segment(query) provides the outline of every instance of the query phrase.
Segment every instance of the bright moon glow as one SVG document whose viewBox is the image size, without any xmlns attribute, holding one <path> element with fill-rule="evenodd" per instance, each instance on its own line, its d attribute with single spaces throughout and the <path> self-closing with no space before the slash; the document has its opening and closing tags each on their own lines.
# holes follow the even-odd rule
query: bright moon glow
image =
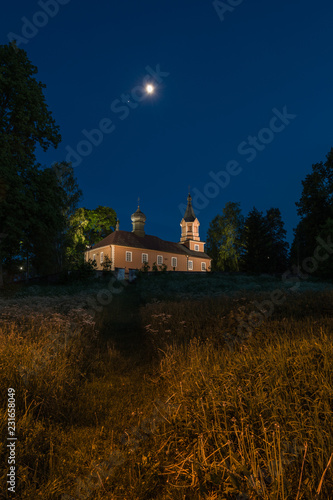
<svg viewBox="0 0 333 500">
<path fill-rule="evenodd" d="M 146 91 L 151 94 L 152 92 L 153 94 L 154 88 L 151 84 L 150 84 L 146 86 Z"/>
</svg>

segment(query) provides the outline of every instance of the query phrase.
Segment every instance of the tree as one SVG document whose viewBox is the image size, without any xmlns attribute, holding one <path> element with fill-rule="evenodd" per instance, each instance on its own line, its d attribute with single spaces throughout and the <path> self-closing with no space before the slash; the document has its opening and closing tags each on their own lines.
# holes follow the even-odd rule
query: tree
<svg viewBox="0 0 333 500">
<path fill-rule="evenodd" d="M 82 196 L 82 192 L 79 188 L 77 181 L 74 175 L 74 170 L 71 164 L 67 162 L 60 163 L 56 162 L 51 166 L 58 180 L 58 188 L 62 194 L 62 202 L 61 209 L 64 222 L 63 227 L 57 234 L 54 244 L 54 253 L 56 257 L 57 266 L 61 271 L 64 267 L 66 262 L 66 248 L 71 245 L 70 224 L 70 219 L 73 215 Z"/>
<path fill-rule="evenodd" d="M 88 248 L 100 241 L 111 233 L 115 228 L 117 217 L 115 211 L 109 207 L 99 206 L 94 210 L 83 208 L 78 208 L 72 215 L 69 220 L 70 229 L 68 233 L 69 241 L 67 251 L 67 258 L 69 262 L 74 263 L 81 262 L 83 258 L 83 252 Z"/>
<path fill-rule="evenodd" d="M 57 178 L 59 186 L 63 190 L 64 204 L 64 214 L 67 219 L 72 216 L 77 208 L 78 203 L 82 197 L 82 192 L 78 185 L 77 180 L 74 175 L 74 170 L 71 163 L 65 161 L 60 163 L 56 161 L 52 166 Z"/>
<path fill-rule="evenodd" d="M 89 221 L 87 228 L 88 245 L 91 246 L 96 243 L 100 241 L 111 233 L 114 229 L 116 225 L 117 218 L 116 213 L 112 208 L 104 206 L 99 206 L 94 210 L 85 209 L 86 215 Z"/>
<path fill-rule="evenodd" d="M 0 242 L 0 266 L 4 262 L 10 262 L 23 250 L 29 253 L 30 247 L 29 235 L 34 231 L 34 227 L 38 220 L 36 220 L 36 195 L 39 167 L 36 163 L 35 151 L 38 145 L 45 151 L 51 146 L 57 147 L 61 139 L 58 128 L 46 104 L 43 92 L 45 85 L 36 80 L 37 68 L 31 64 L 25 51 L 12 45 L 0 45 L 0 172 L 2 197 L 0 207 L 0 233 L 6 235 Z"/>
<path fill-rule="evenodd" d="M 271 273 L 282 272 L 286 270 L 288 262 L 288 249 L 289 245 L 286 241 L 286 232 L 280 210 L 277 208 L 272 208 L 267 210 L 265 218 L 266 219 L 268 235 L 268 242 L 267 253 L 269 258 L 267 264 L 267 272 Z"/>
<path fill-rule="evenodd" d="M 300 200 L 296 203 L 298 215 L 300 216 L 301 220 L 294 232 L 295 234 L 291 252 L 291 257 L 294 263 L 300 262 L 307 257 L 311 257 L 317 244 L 316 237 L 318 236 L 319 228 L 323 226 L 329 218 L 333 219 L 333 147 L 327 155 L 325 163 L 321 162 L 312 165 L 312 172 L 306 176 L 302 184 L 303 188 Z"/>
<path fill-rule="evenodd" d="M 211 221 L 207 235 L 207 252 L 212 258 L 212 269 L 224 271 L 238 271 L 239 269 L 243 246 L 242 237 L 244 218 L 241 213 L 240 204 L 233 202 L 227 202 L 222 212 L 222 215 L 218 215 Z"/>
<path fill-rule="evenodd" d="M 36 171 L 34 175 L 35 179 L 35 183 L 33 190 L 35 203 L 33 209 L 29 214 L 29 224 L 24 236 L 23 244 L 27 257 L 27 274 L 29 270 L 29 262 L 28 260 L 30 252 L 30 262 L 37 274 L 44 275 L 58 272 L 62 269 L 58 261 L 57 249 L 59 237 L 64 232 L 66 225 L 66 219 L 64 214 L 66 199 L 53 169 L 47 168 L 41 171 Z"/>
<path fill-rule="evenodd" d="M 324 278 L 328 278 L 333 279 L 333 260 L 331 255 L 328 252 L 322 259 L 318 259 L 318 266 L 319 268 L 317 273 L 320 277 Z M 332 239 L 333 233 L 333 219 L 328 218 L 325 222 L 320 228 L 318 234 L 319 237 L 326 242 L 328 238 Z"/>
<path fill-rule="evenodd" d="M 259 272 L 272 273 L 281 272 L 286 269 L 287 263 L 288 243 L 285 241 L 286 233 L 279 208 L 272 208 L 266 211 L 266 215 L 259 211 L 254 207 L 249 213 L 245 221 L 244 235 L 245 251 L 243 262 L 243 269 L 250 272 Z"/>
<path fill-rule="evenodd" d="M 268 233 L 267 222 L 262 212 L 259 211 L 254 207 L 248 214 L 245 220 L 244 233 L 243 233 L 245 248 L 245 253 L 243 259 L 243 269 L 250 272 L 262 272 L 266 271 L 266 262 L 268 259 L 268 254 L 267 250 L 268 244 Z"/>
</svg>

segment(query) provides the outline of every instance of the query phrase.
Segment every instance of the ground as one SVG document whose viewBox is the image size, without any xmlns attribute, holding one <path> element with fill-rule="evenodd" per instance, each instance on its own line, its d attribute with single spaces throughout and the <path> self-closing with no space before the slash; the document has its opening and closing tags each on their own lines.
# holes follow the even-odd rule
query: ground
<svg viewBox="0 0 333 500">
<path fill-rule="evenodd" d="M 333 476 L 330 460 L 333 446 L 332 415 L 333 406 L 332 327 L 333 290 L 331 284 L 301 279 L 287 282 L 265 276 L 217 275 L 168 276 L 161 274 L 142 278 L 135 284 L 116 284 L 108 278 L 83 284 L 48 287 L 15 287 L 5 290 L 1 299 L 1 329 L 0 360 L 2 405 L 1 434 L 1 481 L 5 484 L 8 471 L 6 440 L 8 431 L 6 410 L 9 387 L 15 390 L 16 432 L 17 498 L 70 499 L 273 499 L 332 499 Z M 279 304 L 271 301 L 279 295 Z"/>
</svg>

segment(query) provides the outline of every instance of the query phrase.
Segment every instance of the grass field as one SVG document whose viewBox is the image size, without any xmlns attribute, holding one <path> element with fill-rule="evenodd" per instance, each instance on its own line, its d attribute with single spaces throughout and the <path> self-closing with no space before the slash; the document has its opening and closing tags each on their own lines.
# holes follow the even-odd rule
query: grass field
<svg viewBox="0 0 333 500">
<path fill-rule="evenodd" d="M 295 283 L 262 277 L 239 276 L 177 277 L 159 275 L 143 279 L 134 285 L 114 289 L 111 299 L 107 282 L 97 282 L 88 285 L 16 288 L 6 290 L 1 299 L 0 375 L 1 393 L 1 488 L 5 498 L 39 499 L 158 499 L 237 499 L 298 500 L 333 499 L 333 372 L 332 285 L 303 279 L 296 289 Z M 7 426 L 7 388 L 15 389 L 16 411 L 16 496 L 5 493 L 8 469 Z M 95 312 L 94 304 L 106 304 Z"/>
</svg>

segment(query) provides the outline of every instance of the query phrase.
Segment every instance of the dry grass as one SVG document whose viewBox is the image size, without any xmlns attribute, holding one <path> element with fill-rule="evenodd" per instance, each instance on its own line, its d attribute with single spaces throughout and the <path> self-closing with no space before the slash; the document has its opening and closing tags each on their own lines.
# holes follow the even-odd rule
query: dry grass
<svg viewBox="0 0 333 500">
<path fill-rule="evenodd" d="M 98 325 L 83 305 L 82 294 L 43 298 L 39 297 L 3 300 L 1 312 L 0 368 L 2 395 L 1 434 L 1 463 L 6 461 L 6 396 L 8 386 L 16 389 L 18 439 L 18 498 L 68 499 L 217 499 L 313 500 L 333 498 L 332 454 L 333 450 L 333 343 L 332 319 L 333 291 L 292 294 L 260 325 L 251 325 L 251 333 L 240 331 L 239 325 L 268 294 L 249 292 L 232 296 L 146 303 L 134 287 L 124 291 L 106 308 Z M 4 485 L 7 466 L 1 468 L 1 480 Z"/>
</svg>

